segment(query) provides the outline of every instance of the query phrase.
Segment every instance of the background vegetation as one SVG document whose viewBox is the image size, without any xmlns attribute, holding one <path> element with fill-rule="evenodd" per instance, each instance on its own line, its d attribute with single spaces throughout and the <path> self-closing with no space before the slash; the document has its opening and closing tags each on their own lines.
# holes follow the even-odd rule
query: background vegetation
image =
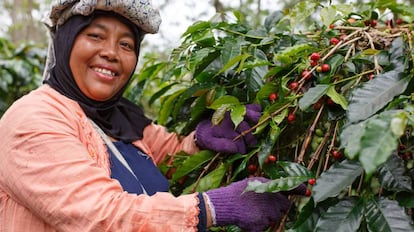
<svg viewBox="0 0 414 232">
<path fill-rule="evenodd" d="M 246 104 L 254 103 L 262 105 L 262 118 L 252 129 L 259 141 L 258 146 L 251 148 L 247 154 L 216 154 L 210 151 L 202 151 L 190 157 L 185 154 L 177 154 L 173 164 L 164 163 L 161 168 L 170 179 L 172 192 L 176 194 L 203 191 L 233 182 L 248 176 L 265 176 L 273 180 L 265 184 L 251 183 L 246 190 L 260 192 L 271 192 L 287 190 L 305 182 L 309 189 L 308 197 L 291 199 L 296 203 L 278 225 L 273 225 L 268 231 L 414 231 L 413 222 L 414 195 L 413 122 L 413 7 L 390 0 L 351 4 L 332 4 L 316 1 L 301 1 L 279 11 L 263 11 L 259 14 L 251 14 L 252 8 L 233 10 L 223 7 L 223 12 L 207 21 L 198 21 L 191 25 L 182 36 L 182 44 L 166 55 L 145 54 L 143 64 L 125 96 L 142 105 L 157 122 L 180 134 L 188 134 L 201 119 L 210 118 L 218 124 L 226 111 L 230 111 L 233 122 L 237 125 L 244 117 Z M 1 49 L 0 98 L 2 112 L 17 98 L 39 84 L 44 60 L 44 50 L 32 45 L 15 46 L 4 38 Z M 212 231 L 239 231 L 238 227 L 230 226 L 225 228 L 213 228 Z M 221 5 L 215 0 L 216 10 Z M 237 20 L 228 20 L 230 15 Z"/>
</svg>

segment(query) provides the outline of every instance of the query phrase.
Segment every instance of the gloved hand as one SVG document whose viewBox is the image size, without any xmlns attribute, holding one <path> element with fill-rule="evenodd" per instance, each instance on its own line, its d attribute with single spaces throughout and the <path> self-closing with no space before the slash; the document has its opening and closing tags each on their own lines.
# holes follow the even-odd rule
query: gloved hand
<svg viewBox="0 0 414 232">
<path fill-rule="evenodd" d="M 251 132 L 234 141 L 233 140 L 243 132 L 251 128 L 251 126 L 257 123 L 261 116 L 261 106 L 258 104 L 248 104 L 246 107 L 246 112 L 243 120 L 236 128 L 230 117 L 230 113 L 226 112 L 225 116 L 219 125 L 212 125 L 211 119 L 204 120 L 199 123 L 196 128 L 195 137 L 197 145 L 201 148 L 229 154 L 237 153 L 246 154 L 246 148 L 250 146 L 254 146 L 257 144 L 257 140 Z"/>
<path fill-rule="evenodd" d="M 232 225 L 236 225 L 247 231 L 262 231 L 268 227 L 273 222 L 277 222 L 281 220 L 283 213 L 287 212 L 290 207 L 291 203 L 288 198 L 289 195 L 305 195 L 306 191 L 306 185 L 303 184 L 292 190 L 286 192 L 270 193 L 266 193 L 244 192 L 248 181 L 258 180 L 263 183 L 268 181 L 268 179 L 261 177 L 255 177 L 232 183 L 228 186 L 210 190 L 205 193 L 209 198 L 215 213 L 216 223 L 217 226 Z"/>
</svg>

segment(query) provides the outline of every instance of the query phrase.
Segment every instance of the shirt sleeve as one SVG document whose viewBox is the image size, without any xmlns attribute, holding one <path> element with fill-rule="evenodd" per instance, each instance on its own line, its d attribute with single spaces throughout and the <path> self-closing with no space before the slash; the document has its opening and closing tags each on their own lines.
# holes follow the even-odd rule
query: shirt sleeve
<svg viewBox="0 0 414 232">
<path fill-rule="evenodd" d="M 169 193 L 158 193 L 152 196 L 129 194 L 125 192 L 117 181 L 110 178 L 105 168 L 101 167 L 91 158 L 87 148 L 78 138 L 79 128 L 78 118 L 70 117 L 69 109 L 53 109 L 43 106 L 29 104 L 16 107 L 4 116 L 0 124 L 0 148 L 0 191 L 6 193 L 16 203 L 13 207 L 23 207 L 27 209 L 39 220 L 58 231 L 195 231 L 198 223 L 198 217 L 199 211 L 197 194 L 193 194 L 176 197 Z M 8 215 L 7 218 L 0 219 L 0 223 L 7 221 L 20 221 L 24 218 L 15 219 L 22 215 Z"/>
<path fill-rule="evenodd" d="M 168 156 L 166 155 L 171 155 L 171 157 L 178 152 L 183 151 L 189 154 L 193 154 L 199 151 L 199 149 L 196 144 L 194 140 L 194 132 L 193 132 L 186 136 L 180 136 L 175 133 L 171 133 L 167 131 L 165 127 L 153 123 L 144 128 L 144 134 L 143 139 L 136 142 L 136 145 L 142 148 L 147 154 L 151 155 L 154 160 L 154 162 L 158 164 L 163 161 Z"/>
</svg>

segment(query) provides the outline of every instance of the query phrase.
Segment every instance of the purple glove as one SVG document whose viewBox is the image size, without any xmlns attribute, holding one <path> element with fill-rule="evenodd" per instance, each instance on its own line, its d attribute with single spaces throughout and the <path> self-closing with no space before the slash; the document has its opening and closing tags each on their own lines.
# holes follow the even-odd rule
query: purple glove
<svg viewBox="0 0 414 232">
<path fill-rule="evenodd" d="M 198 146 L 203 149 L 207 149 L 224 153 L 237 153 L 246 154 L 246 148 L 250 146 L 254 146 L 257 144 L 257 140 L 250 131 L 249 133 L 234 141 L 233 140 L 243 132 L 251 128 L 251 125 L 256 124 L 259 120 L 261 116 L 261 106 L 257 104 L 248 104 L 246 107 L 246 112 L 243 121 L 234 129 L 234 124 L 231 119 L 229 111 L 226 113 L 219 125 L 213 126 L 211 120 L 209 119 L 201 121 L 197 126 L 195 136 Z"/>
<path fill-rule="evenodd" d="M 294 189 L 287 192 L 269 193 L 244 192 L 248 181 L 258 180 L 263 183 L 268 181 L 268 179 L 261 177 L 243 179 L 242 181 L 235 182 L 226 187 L 210 190 L 206 192 L 214 208 L 216 223 L 217 226 L 232 225 L 237 225 L 242 229 L 248 231 L 262 231 L 266 228 L 273 222 L 278 222 L 289 209 L 291 204 L 287 196 L 292 194 L 299 195 L 305 195 L 306 191 L 306 185 L 303 184 Z"/>
</svg>

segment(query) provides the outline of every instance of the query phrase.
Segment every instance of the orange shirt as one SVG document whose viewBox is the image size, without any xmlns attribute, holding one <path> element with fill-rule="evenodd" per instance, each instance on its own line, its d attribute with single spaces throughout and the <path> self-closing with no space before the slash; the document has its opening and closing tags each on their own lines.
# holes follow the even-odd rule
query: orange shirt
<svg viewBox="0 0 414 232">
<path fill-rule="evenodd" d="M 57 92 L 45 84 L 15 102 L 4 115 L 0 121 L 0 232 L 77 231 L 175 231 L 196 231 L 198 220 L 198 199 L 195 193 L 176 197 L 169 193 L 157 193 L 152 196 L 129 194 L 123 190 L 118 181 L 110 178 L 108 155 L 104 142 L 95 131 L 77 102 L 70 100 Z M 181 139 L 175 134 L 168 132 L 162 127 L 151 123 L 144 131 L 144 138 L 133 143 L 153 158 L 156 163 L 162 162 L 168 154 L 173 154 L 181 150 L 191 154 L 198 150 L 192 139 L 193 134 Z"/>
</svg>

